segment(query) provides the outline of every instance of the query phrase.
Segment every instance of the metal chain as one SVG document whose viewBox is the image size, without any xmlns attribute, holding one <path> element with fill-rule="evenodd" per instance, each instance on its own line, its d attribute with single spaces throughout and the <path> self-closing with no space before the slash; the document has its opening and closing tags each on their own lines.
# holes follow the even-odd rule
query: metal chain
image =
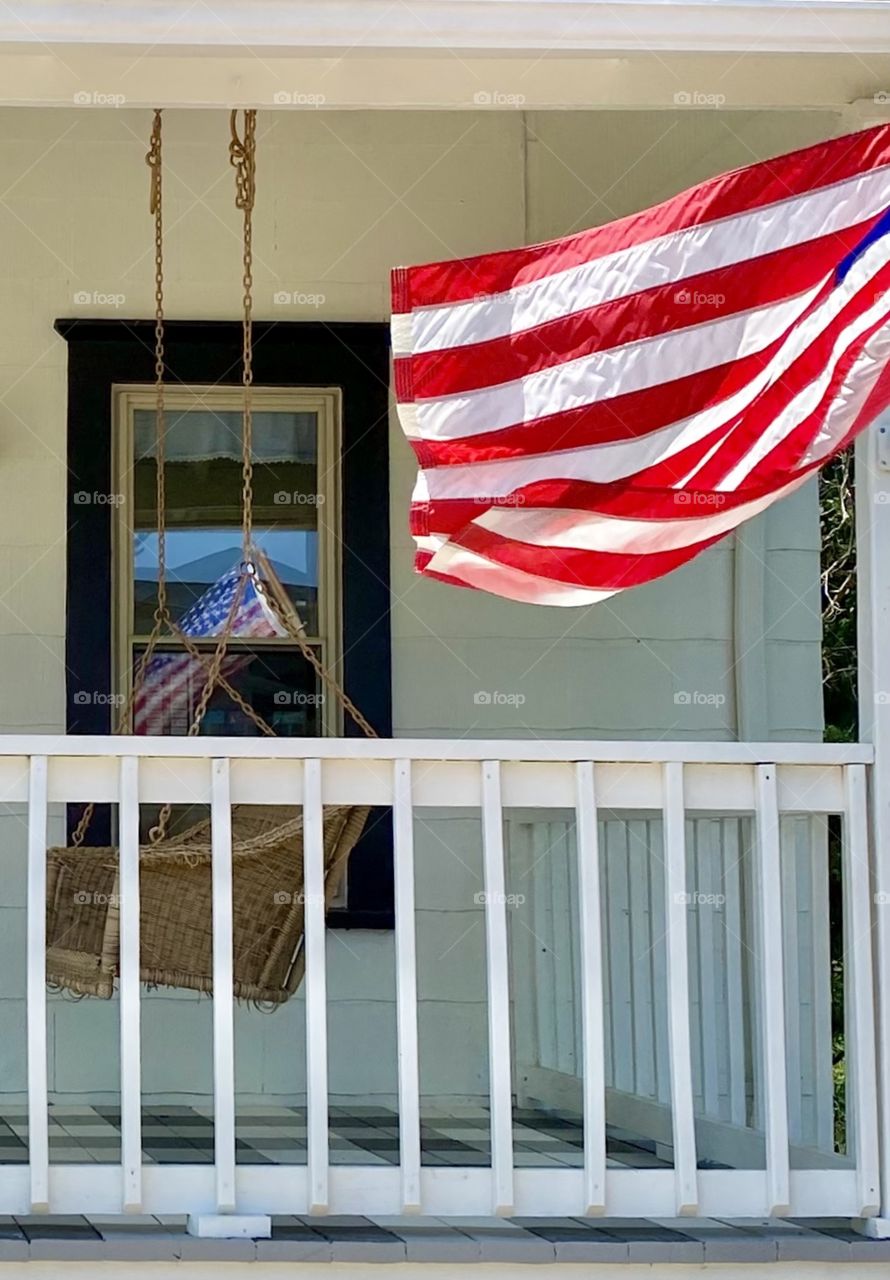
<svg viewBox="0 0 890 1280">
<path fill-rule="evenodd" d="M 242 460 L 242 527 L 243 557 L 246 563 L 250 559 L 252 548 L 253 465 L 252 435 L 253 431 L 252 410 L 253 362 L 252 319 L 253 301 L 253 251 L 252 247 L 253 215 L 256 192 L 256 110 L 244 110 L 243 138 L 238 134 L 238 111 L 233 109 L 230 119 L 230 161 L 236 172 L 236 206 L 243 214 L 242 298 L 243 310 L 243 366 L 242 375 L 243 397 Z"/>
<path fill-rule="evenodd" d="M 305 659 L 368 738 L 379 736 L 305 639 L 304 629 L 263 553 L 253 546 L 253 420 L 252 415 L 253 357 L 252 313 L 253 309 L 253 214 L 256 191 L 256 110 L 244 110 L 243 137 L 238 134 L 237 110 L 230 114 L 230 161 L 236 172 L 236 207 L 243 212 L 242 300 L 243 306 L 242 544 L 244 564 L 225 624 L 210 658 L 171 619 L 167 600 L 166 559 L 164 270 L 163 247 L 162 127 L 160 110 L 155 111 L 146 161 L 151 171 L 150 206 L 155 228 L 155 397 L 156 419 L 156 501 L 158 549 L 158 586 L 153 628 L 137 666 L 116 732 L 133 731 L 132 716 L 136 696 L 144 681 L 147 667 L 165 631 L 175 638 L 204 669 L 206 677 L 188 732 L 190 738 L 198 733 L 214 691 L 221 686 L 244 713 L 269 737 L 275 732 L 223 675 L 222 667 L 248 577 L 285 632 L 293 639 Z M 149 837 L 153 845 L 165 837 L 173 807 L 164 804 Z M 94 804 L 87 805 L 72 837 L 75 848 L 82 844 L 94 813 Z"/>
<path fill-rule="evenodd" d="M 254 576 L 254 586 L 282 627 L 295 642 L 302 655 L 311 666 L 321 681 L 334 695 L 339 704 L 368 738 L 375 738 L 379 736 L 334 676 L 323 664 L 305 637 L 305 629 L 296 615 L 293 605 L 277 578 L 265 554 L 259 549 L 254 551 L 260 571 Z"/>
<path fill-rule="evenodd" d="M 156 491 L 158 554 L 158 587 L 153 627 L 134 674 L 127 697 L 118 719 L 116 732 L 133 731 L 132 714 L 137 694 L 143 683 L 146 670 L 169 619 L 166 591 L 165 444 L 165 414 L 164 381 L 165 354 L 164 339 L 164 288 L 162 162 L 162 111 L 155 109 L 148 151 L 145 158 L 151 173 L 149 207 L 154 219 L 155 343 L 156 473 Z M 94 817 L 95 805 L 90 802 L 85 808 L 72 836 L 74 848 L 82 845 Z"/>
</svg>

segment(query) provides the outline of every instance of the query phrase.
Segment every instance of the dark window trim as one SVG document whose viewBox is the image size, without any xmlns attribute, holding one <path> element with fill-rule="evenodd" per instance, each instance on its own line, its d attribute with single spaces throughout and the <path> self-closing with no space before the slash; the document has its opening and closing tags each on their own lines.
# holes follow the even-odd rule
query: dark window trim
<svg viewBox="0 0 890 1280">
<path fill-rule="evenodd" d="M 387 326 L 376 323 L 254 323 L 254 377 L 258 386 L 341 387 L 343 400 L 342 437 L 342 485 L 343 669 L 345 689 L 382 737 L 392 736 L 391 681 L 388 430 L 389 335 Z M 119 384 L 153 383 L 153 321 L 59 319 L 54 327 L 68 344 L 67 730 L 72 734 L 108 734 L 112 728 L 108 705 L 74 703 L 76 690 L 111 691 L 111 507 L 106 504 L 74 504 L 76 492 L 108 494 L 111 488 L 112 388 Z M 333 927 L 393 928 L 392 826 L 389 809 L 375 810 L 350 862 L 347 908 L 330 914 Z M 168 378 L 170 383 L 240 385 L 242 328 L 238 322 L 169 321 L 166 328 Z M 98 815 L 91 841 L 109 842 L 109 813 Z M 358 728 L 347 722 L 346 736 L 357 736 Z"/>
</svg>

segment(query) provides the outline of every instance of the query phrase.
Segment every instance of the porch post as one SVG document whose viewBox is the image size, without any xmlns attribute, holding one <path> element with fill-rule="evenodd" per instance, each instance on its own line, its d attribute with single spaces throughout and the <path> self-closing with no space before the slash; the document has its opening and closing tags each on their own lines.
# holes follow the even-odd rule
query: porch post
<svg viewBox="0 0 890 1280">
<path fill-rule="evenodd" d="M 856 493 L 859 737 L 874 746 L 874 763 L 871 773 L 871 882 L 875 946 L 875 1015 L 877 1020 L 878 1050 L 877 1098 L 879 1117 L 880 1163 L 880 1215 L 861 1222 L 867 1235 L 890 1236 L 890 414 L 860 435 L 856 448 L 855 482 Z"/>
</svg>

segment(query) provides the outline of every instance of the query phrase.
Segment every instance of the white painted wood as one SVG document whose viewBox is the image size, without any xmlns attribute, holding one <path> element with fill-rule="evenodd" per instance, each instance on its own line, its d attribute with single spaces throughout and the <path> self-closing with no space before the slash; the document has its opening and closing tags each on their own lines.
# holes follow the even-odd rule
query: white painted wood
<svg viewBox="0 0 890 1280">
<path fill-rule="evenodd" d="M 324 869 L 322 788 L 322 765 L 320 759 L 307 759 L 304 766 L 304 874 L 305 988 L 307 1055 L 307 1157 L 309 1184 L 309 1213 L 326 1214 L 329 1207 L 329 1126 Z"/>
<path fill-rule="evenodd" d="M 509 966 L 507 940 L 503 822 L 499 762 L 490 761 L 482 763 L 482 824 L 485 903 L 487 989 L 489 1049 L 492 1182 L 492 1212 L 501 1216 L 511 1216 L 514 1207 Z"/>
<path fill-rule="evenodd" d="M 665 892 L 667 931 L 667 967 L 675 1194 L 675 1213 L 695 1216 L 698 1210 L 696 1151 L 692 1088 L 687 931 L 687 902 L 685 820 L 682 764 L 674 762 L 664 765 Z"/>
<path fill-rule="evenodd" d="M 790 1206 L 784 978 L 782 885 L 775 767 L 768 765 L 758 767 L 757 836 L 757 880 L 760 928 L 758 961 L 763 1035 L 764 1122 L 766 1135 L 766 1161 L 771 1215 L 787 1216 Z"/>
<path fill-rule="evenodd" d="M 212 766 L 211 835 L 212 859 L 213 1062 L 214 1076 L 214 1149 L 217 1213 L 224 1214 L 234 1212 L 236 1205 L 235 1174 L 235 1091 L 234 1056 L 232 834 L 229 771 L 228 759 L 213 759 Z"/>
<path fill-rule="evenodd" d="M 501 750 L 489 757 L 502 760 L 503 805 L 515 810 L 570 809 L 574 803 L 572 764 L 537 759 L 538 744 L 531 748 L 526 762 L 516 758 L 515 743 L 500 743 Z M 639 760 L 620 763 L 601 756 L 600 743 L 579 743 L 573 755 L 595 760 L 598 793 L 603 810 L 651 810 L 661 808 L 661 774 L 659 765 Z M 382 749 L 378 756 L 348 751 L 341 759 L 325 751 L 325 801 L 329 804 L 392 804 L 392 754 Z M 163 752 L 156 756 L 133 752 L 144 760 L 139 782 L 143 803 L 210 803 L 209 752 L 179 757 Z M 415 779 L 415 805 L 472 809 L 481 805 L 480 776 L 472 761 L 441 760 L 427 744 L 417 744 L 414 758 L 425 765 Z M 689 765 L 697 794 L 687 800 L 689 810 L 748 813 L 754 806 L 753 769 L 746 744 L 734 744 L 743 751 L 734 763 Z M 779 807 L 782 812 L 840 811 L 844 804 L 842 766 L 836 763 L 779 764 Z M 117 754 L 50 757 L 49 802 L 72 802 L 88 795 L 100 802 L 117 800 Z M 300 763 L 299 756 L 266 754 L 259 756 L 229 755 L 241 802 L 266 805 L 291 804 L 300 799 L 300 787 L 293 782 L 293 766 Z M 664 759 L 680 757 L 667 746 Z M 295 740 L 280 740 L 283 751 Z M 633 754 L 639 744 L 632 744 L 626 755 Z M 715 754 L 726 744 L 714 744 Z"/>
<path fill-rule="evenodd" d="M 602 925 L 601 920 L 599 843 L 593 766 L 589 761 L 576 764 L 577 880 L 578 885 L 581 1001 L 584 1150 L 584 1215 L 601 1214 L 606 1212 L 606 1132 Z"/>
<path fill-rule="evenodd" d="M 580 53 L 663 51 L 655 62 L 667 61 L 670 51 L 708 50 L 750 58 L 756 50 L 792 54 L 826 52 L 844 61 L 859 54 L 873 56 L 890 50 L 890 37 L 870 4 L 858 3 L 800 8 L 787 0 L 759 0 L 754 5 L 727 0 L 709 23 L 689 0 L 638 4 L 632 31 L 627 31 L 627 18 L 602 1 L 585 5 L 581 14 L 568 1 L 523 3 L 503 0 L 493 15 L 482 6 L 450 0 L 429 0 L 414 13 L 394 12 L 383 0 L 341 5 L 335 15 L 301 0 L 284 9 L 268 0 L 246 6 L 234 0 L 217 0 L 213 15 L 165 4 L 149 12 L 127 6 L 110 10 L 98 0 L 73 0 L 62 10 L 11 0 L 0 24 L 0 35 L 21 60 L 52 45 L 91 55 L 97 75 L 102 66 L 101 56 L 144 57 L 147 51 L 175 69 L 174 51 L 203 48 L 275 48 L 283 58 L 309 50 L 335 50 L 349 65 L 359 49 L 399 50 L 402 64 L 409 68 L 418 57 L 450 47 L 458 64 L 467 60 L 456 51 L 483 51 L 490 56 L 552 48 L 555 33 L 572 31 L 572 43 Z M 275 78 L 263 82 L 266 94 L 256 100 L 239 84 L 228 99 L 217 81 L 195 56 L 187 62 L 198 82 L 191 91 L 175 77 L 175 105 L 203 106 L 252 105 L 254 101 L 274 102 Z M 406 89 L 392 85 L 384 98 L 357 99 L 352 105 L 404 107 Z M 18 106 L 45 102 L 36 85 L 26 92 L 23 84 L 13 100 Z M 150 106 L 154 99 L 144 97 L 132 105 Z M 419 97 L 417 107 L 439 102 Z M 564 103 L 554 88 L 553 107 Z M 265 69 L 267 56 L 256 56 Z"/>
<path fill-rule="evenodd" d="M 875 972 L 878 1048 L 878 1100 L 881 1204 L 880 1218 L 890 1219 L 890 682 L 890 557 L 890 473 L 878 465 L 878 439 L 890 435 L 890 414 L 858 437 L 855 456 L 856 476 L 858 706 L 860 737 L 873 748 L 875 766 L 870 775 L 871 829 L 871 886 L 874 896 L 871 914 L 875 936 Z"/>
<path fill-rule="evenodd" d="M 779 819 L 779 872 L 781 881 L 783 970 L 785 999 L 785 1069 L 787 1082 L 789 1142 L 802 1142 L 802 1029 L 807 1020 L 807 1010 L 802 1009 L 802 989 L 800 972 L 799 905 L 798 898 L 801 858 L 805 860 L 809 852 L 805 842 L 803 852 L 800 847 L 800 828 L 803 820 L 798 816 Z M 808 966 L 805 962 L 803 976 L 805 983 L 809 983 Z"/>
<path fill-rule="evenodd" d="M 393 791 L 396 981 L 397 1013 L 400 1163 L 402 1192 L 402 1213 L 421 1213 L 419 1071 L 418 1054 L 417 991 L 414 871 L 414 845 L 411 761 L 396 761 L 393 767 Z"/>
<path fill-rule="evenodd" d="M 0 757 L 42 755 L 63 758 L 95 757 L 100 760 L 128 755 L 183 759 L 227 757 L 233 759 L 281 759 L 386 760 L 405 759 L 446 762 L 490 760 L 551 763 L 587 759 L 597 762 L 623 764 L 637 762 L 658 764 L 674 761 L 711 765 L 771 763 L 806 766 L 826 766 L 873 762 L 875 749 L 867 743 L 772 743 L 636 740 L 459 739 L 269 738 L 226 737 L 202 738 L 131 736 L 121 737 L 0 734 Z"/>
<path fill-rule="evenodd" d="M 140 987 L 139 782 L 139 760 L 134 757 L 122 757 L 120 763 L 119 825 L 120 1008 L 121 1136 L 122 1200 L 124 1213 L 139 1214 L 142 1210 L 141 1040 Z"/>
<path fill-rule="evenodd" d="M 188 1234 L 201 1238 L 218 1239 L 267 1239 L 271 1237 L 271 1216 L 263 1214 L 197 1214 L 188 1216 L 186 1229 Z"/>
<path fill-rule="evenodd" d="M 877 1099 L 878 1095 L 874 1010 L 874 984 L 872 964 L 871 907 L 869 888 L 869 858 L 866 779 L 864 766 L 852 765 L 847 768 L 847 800 L 843 849 L 843 890 L 846 909 L 845 957 L 846 961 L 847 1054 L 850 1085 L 848 1100 L 848 1128 L 856 1164 L 858 1195 L 862 1203 L 860 1216 L 867 1217 L 877 1213 L 880 1207 Z"/>
<path fill-rule="evenodd" d="M 51 1173 L 52 1212 L 62 1214 L 114 1215 L 120 1212 L 120 1174 L 117 1165 L 54 1165 Z M 213 1169 L 206 1165 L 147 1165 L 144 1172 L 144 1201 L 146 1213 L 178 1215 L 191 1206 L 194 1214 L 213 1215 Z M 305 1213 L 307 1204 L 307 1171 L 305 1166 L 239 1166 L 237 1173 L 238 1202 L 244 1215 Z M 399 1170 L 393 1166 L 334 1166 L 331 1171 L 331 1212 L 398 1215 L 401 1196 Z M 520 1168 L 515 1171 L 516 1212 L 530 1216 L 576 1215 L 582 1213 L 583 1169 L 551 1168 Z M 618 1217 L 673 1217 L 674 1171 L 609 1168 L 606 1175 L 609 1214 Z M 701 1171 L 699 1175 L 702 1213 L 716 1217 L 764 1216 L 767 1203 L 767 1181 L 763 1169 Z M 422 1177 L 425 1212 L 437 1215 L 478 1215 L 490 1198 L 490 1171 L 483 1168 L 424 1167 Z M 858 1198 L 855 1170 L 801 1170 L 791 1170 L 792 1213 L 796 1216 L 825 1216 L 829 1204 L 838 1216 L 855 1217 Z M 19 1214 L 28 1213 L 28 1171 L 25 1167 L 0 1166 L 0 1203 Z"/>
<path fill-rule="evenodd" d="M 27 918 L 27 1030 L 28 1134 L 31 1212 L 47 1211 L 50 1206 L 48 1158 L 46 966 L 45 954 L 46 934 L 47 764 L 46 755 L 33 755 L 30 762 L 28 816 Z"/>
</svg>

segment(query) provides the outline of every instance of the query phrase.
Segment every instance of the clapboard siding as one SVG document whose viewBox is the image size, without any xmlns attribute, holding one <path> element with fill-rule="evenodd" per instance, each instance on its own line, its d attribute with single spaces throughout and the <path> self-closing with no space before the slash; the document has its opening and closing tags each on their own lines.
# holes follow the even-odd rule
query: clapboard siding
<svg viewBox="0 0 890 1280">
<path fill-rule="evenodd" d="M 686 822 L 689 977 L 694 1101 L 696 1117 L 758 1129 L 762 1127 L 760 1040 L 753 902 L 752 819 L 736 817 L 689 817 Z M 606 1082 L 610 1088 L 667 1106 L 670 1097 L 667 1025 L 663 842 L 661 817 L 613 816 L 599 821 L 602 872 Z M 823 817 L 795 816 L 781 818 L 781 839 L 790 1142 L 793 1146 L 833 1152 L 834 1126 L 832 1081 L 827 828 Z M 509 822 L 511 859 L 516 851 L 519 866 L 514 883 L 525 883 L 525 899 L 511 915 L 511 939 L 517 976 L 534 951 L 535 1001 L 516 996 L 516 1050 L 518 1066 L 540 1067 L 571 1077 L 580 1076 L 577 949 L 578 913 L 572 869 L 576 866 L 575 831 L 572 819 Z"/>
</svg>

